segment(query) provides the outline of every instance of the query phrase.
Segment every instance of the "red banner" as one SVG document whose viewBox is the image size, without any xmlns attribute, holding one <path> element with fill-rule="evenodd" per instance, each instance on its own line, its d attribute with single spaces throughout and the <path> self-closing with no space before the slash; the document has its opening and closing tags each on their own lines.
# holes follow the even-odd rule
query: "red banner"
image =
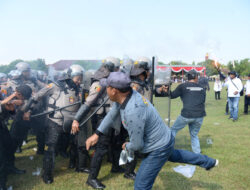
<svg viewBox="0 0 250 190">
<path fill-rule="evenodd" d="M 198 72 L 201 72 L 206 70 L 206 68 L 201 66 L 201 67 L 184 66 L 170 66 L 172 71 L 177 73 L 183 71 L 188 72 L 193 69 L 194 70 Z M 157 66 L 157 70 L 162 71 L 164 72 L 168 67 L 169 69 L 169 66 Z"/>
</svg>

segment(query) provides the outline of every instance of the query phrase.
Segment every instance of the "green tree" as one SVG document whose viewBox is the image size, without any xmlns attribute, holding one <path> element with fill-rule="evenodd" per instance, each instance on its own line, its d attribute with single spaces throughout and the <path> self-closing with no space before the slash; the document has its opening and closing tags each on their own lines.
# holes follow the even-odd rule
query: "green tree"
<svg viewBox="0 0 250 190">
<path fill-rule="evenodd" d="M 207 60 L 203 62 L 198 62 L 200 63 L 196 64 L 204 67 L 206 67 L 206 75 L 209 76 L 218 74 L 218 72 L 215 67 L 214 67 L 212 63 L 213 63 L 213 60 Z"/>
<path fill-rule="evenodd" d="M 45 60 L 43 59 L 36 59 L 38 60 L 27 61 L 28 64 L 29 62 L 31 69 L 37 70 L 41 70 L 47 72 L 47 68 L 48 70 L 46 63 L 45 65 Z"/>
<path fill-rule="evenodd" d="M 170 65 L 189 65 L 187 63 L 180 61 L 172 61 L 171 60 Z"/>
</svg>

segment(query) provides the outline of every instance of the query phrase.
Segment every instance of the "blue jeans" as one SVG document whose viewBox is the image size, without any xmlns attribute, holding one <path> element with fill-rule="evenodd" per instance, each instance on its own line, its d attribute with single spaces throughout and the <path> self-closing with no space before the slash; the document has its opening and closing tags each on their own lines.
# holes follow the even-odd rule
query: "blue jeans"
<svg viewBox="0 0 250 190">
<path fill-rule="evenodd" d="M 232 118 L 235 120 L 238 119 L 238 111 L 239 101 L 240 97 L 228 97 L 229 106 L 230 116 Z"/>
<path fill-rule="evenodd" d="M 215 159 L 213 159 L 205 155 L 199 154 L 194 153 L 189 151 L 183 150 L 174 149 L 175 139 L 173 135 L 169 143 L 163 147 L 149 153 L 142 161 L 136 176 L 134 187 L 135 190 L 151 190 L 155 180 L 163 165 L 168 161 L 181 163 L 185 163 L 195 165 L 208 169 L 214 166 L 215 164 Z"/>
<path fill-rule="evenodd" d="M 172 133 L 174 137 L 176 136 L 177 132 L 183 128 L 188 124 L 189 128 L 189 131 L 191 139 L 191 143 L 192 151 L 195 153 L 201 153 L 200 144 L 198 134 L 200 130 L 201 126 L 203 122 L 203 117 L 197 118 L 186 118 L 180 115 L 179 115 L 175 122 L 171 128 Z"/>
</svg>

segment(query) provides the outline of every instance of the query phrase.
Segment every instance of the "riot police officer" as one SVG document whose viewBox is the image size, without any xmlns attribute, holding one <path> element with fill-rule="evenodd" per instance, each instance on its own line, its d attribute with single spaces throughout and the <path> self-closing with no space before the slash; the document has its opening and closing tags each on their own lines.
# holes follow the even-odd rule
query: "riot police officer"
<svg viewBox="0 0 250 190">
<path fill-rule="evenodd" d="M 149 58 L 145 57 L 139 57 L 134 63 L 131 70 L 130 75 L 132 83 L 131 82 L 131 87 L 135 90 L 139 92 L 141 94 L 146 98 L 151 101 L 151 98 L 152 90 L 149 85 L 151 78 L 150 79 L 151 73 L 150 74 L 151 65 L 151 61 Z"/>
<path fill-rule="evenodd" d="M 72 65 L 67 72 L 67 78 L 62 79 L 56 82 L 48 84 L 47 86 L 34 95 L 33 100 L 35 102 L 39 101 L 43 97 L 48 97 L 47 111 L 53 111 L 54 109 L 74 104 L 73 106 L 63 109 L 59 111 L 56 111 L 48 115 L 47 119 L 46 144 L 48 147 L 47 152 L 46 150 L 44 154 L 43 167 L 43 173 L 42 177 L 44 182 L 47 184 L 53 183 L 53 172 L 56 146 L 59 139 L 63 132 L 70 132 L 72 121 L 75 114 L 79 108 L 81 103 L 75 105 L 75 103 L 80 101 L 80 88 L 79 88 L 83 78 L 84 69 L 79 65 Z"/>
<path fill-rule="evenodd" d="M 101 78 L 107 78 L 110 73 L 114 71 L 116 65 L 120 64 L 120 60 L 113 57 L 109 57 L 104 60 L 103 64 L 95 73 L 93 79 L 92 84 L 89 91 L 89 94 L 85 102 L 81 107 L 77 113 L 74 119 L 72 126 L 72 133 L 75 133 L 79 131 L 79 124 L 82 119 L 87 115 L 90 110 L 97 107 L 104 102 L 107 97 L 106 89 L 101 87 L 100 82 Z M 95 153 L 91 161 L 90 174 L 86 183 L 94 188 L 105 188 L 105 186 L 97 179 L 101 166 L 102 161 L 105 154 L 107 154 L 109 146 L 112 143 L 114 155 L 111 172 L 125 172 L 119 166 L 119 158 L 122 144 L 117 142 L 113 142 L 111 141 L 114 139 L 111 137 L 115 137 L 115 131 L 110 130 L 107 135 L 100 136 L 100 140 L 96 147 Z M 96 114 L 92 120 L 92 126 L 94 131 L 95 131 L 109 110 L 112 102 L 108 101 Z"/>
<path fill-rule="evenodd" d="M 22 152 L 22 151 L 21 147 L 23 142 L 27 137 L 28 131 L 31 127 L 35 128 L 38 145 L 38 153 L 43 153 L 44 145 L 44 132 L 40 129 L 42 129 L 42 124 L 41 120 L 24 121 L 21 117 L 14 116 L 14 121 L 12 124 L 10 132 L 12 138 L 14 142 L 14 147 L 16 148 L 16 152 L 18 153 Z M 16 77 L 9 81 L 7 85 L 8 91 L 8 93 L 12 93 L 14 92 L 16 87 L 25 84 L 29 86 L 32 90 L 33 93 L 37 92 L 40 88 L 44 87 L 44 84 L 39 81 L 35 78 L 31 76 L 31 69 L 29 64 L 25 62 L 19 62 L 16 66 L 17 73 L 16 76 L 19 72 L 20 76 Z M 33 112 L 40 113 L 38 112 L 42 111 L 42 105 L 40 101 L 39 104 L 35 105 Z M 15 114 L 19 116 L 19 113 Z"/>
</svg>

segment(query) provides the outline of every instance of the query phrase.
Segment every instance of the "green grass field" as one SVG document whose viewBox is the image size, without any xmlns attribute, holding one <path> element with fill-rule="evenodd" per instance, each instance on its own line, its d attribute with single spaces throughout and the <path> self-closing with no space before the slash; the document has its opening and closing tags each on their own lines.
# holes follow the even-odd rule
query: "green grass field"
<svg viewBox="0 0 250 190">
<path fill-rule="evenodd" d="M 201 168 L 196 167 L 195 175 L 189 179 L 173 171 L 173 167 L 180 164 L 174 163 L 167 162 L 159 174 L 152 189 L 159 190 L 222 190 L 243 190 L 250 189 L 250 115 L 243 115 L 243 97 L 241 97 L 239 108 L 239 120 L 234 123 L 225 115 L 226 91 L 222 91 L 222 100 L 214 100 L 214 90 L 207 93 L 206 109 L 207 115 L 205 119 L 199 135 L 203 154 L 219 159 L 220 162 L 219 167 L 215 168 L 211 171 L 207 171 Z M 59 156 L 56 159 L 56 164 L 54 172 L 54 183 L 50 185 L 45 185 L 40 176 L 32 176 L 32 172 L 38 167 L 42 168 L 42 160 L 43 156 L 37 156 L 33 150 L 36 146 L 34 137 L 31 136 L 28 144 L 23 147 L 23 153 L 17 154 L 16 165 L 20 168 L 26 169 L 27 173 L 21 176 L 13 175 L 8 177 L 8 185 L 12 185 L 14 190 L 41 190 L 45 189 L 52 190 L 75 190 L 92 189 L 85 184 L 87 178 L 87 174 L 82 174 L 76 173 L 72 170 L 67 169 L 68 161 Z M 106 186 L 106 190 L 129 190 L 133 189 L 133 181 L 128 180 L 123 178 L 123 174 L 110 174 L 111 164 L 104 162 L 103 163 L 99 177 Z M 187 127 L 177 134 L 176 143 L 175 148 L 191 150 L 189 133 Z M 163 119 L 167 118 L 167 98 L 155 98 L 155 106 L 160 113 Z M 180 113 L 182 106 L 180 98 L 171 101 L 171 125 Z M 211 138 L 214 144 L 207 144 L 207 138 Z M 28 159 L 30 156 L 34 156 L 33 160 Z M 173 89 L 177 86 L 174 84 Z M 214 87 L 211 82 L 211 87 Z"/>
</svg>

